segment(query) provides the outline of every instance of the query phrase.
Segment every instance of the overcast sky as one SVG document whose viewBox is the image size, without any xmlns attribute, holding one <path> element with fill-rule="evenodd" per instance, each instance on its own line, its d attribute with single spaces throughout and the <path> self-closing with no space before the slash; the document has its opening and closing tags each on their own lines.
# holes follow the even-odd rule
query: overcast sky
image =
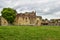
<svg viewBox="0 0 60 40">
<path fill-rule="evenodd" d="M 0 0 L 0 10 L 1 12 L 2 8 L 9 7 L 13 8 L 17 10 L 17 12 L 21 12 L 30 11 L 34 11 L 32 10 L 36 11 L 38 16 L 43 16 L 41 17 L 50 19 L 57 18 L 55 19 L 60 18 L 60 0 Z"/>
</svg>

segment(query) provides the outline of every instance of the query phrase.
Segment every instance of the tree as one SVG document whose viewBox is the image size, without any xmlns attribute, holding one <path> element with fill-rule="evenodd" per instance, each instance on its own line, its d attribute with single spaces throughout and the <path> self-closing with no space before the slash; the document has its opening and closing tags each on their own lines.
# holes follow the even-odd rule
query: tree
<svg viewBox="0 0 60 40">
<path fill-rule="evenodd" d="M 2 13 L 2 17 L 6 19 L 9 23 L 13 23 L 14 20 L 16 16 L 16 12 L 17 14 L 16 10 L 15 10 L 11 8 L 2 8 L 4 9 L 0 12 Z"/>
</svg>

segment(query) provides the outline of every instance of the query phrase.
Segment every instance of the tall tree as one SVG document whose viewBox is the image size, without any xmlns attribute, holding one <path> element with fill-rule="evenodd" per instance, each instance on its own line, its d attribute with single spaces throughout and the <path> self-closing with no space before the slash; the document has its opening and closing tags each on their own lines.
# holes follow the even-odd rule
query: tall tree
<svg viewBox="0 0 60 40">
<path fill-rule="evenodd" d="M 15 10 L 11 8 L 3 8 L 2 12 L 1 10 L 2 16 L 3 17 L 10 23 L 14 23 L 13 22 L 16 16 L 16 12 L 17 14 L 16 10 Z"/>
</svg>

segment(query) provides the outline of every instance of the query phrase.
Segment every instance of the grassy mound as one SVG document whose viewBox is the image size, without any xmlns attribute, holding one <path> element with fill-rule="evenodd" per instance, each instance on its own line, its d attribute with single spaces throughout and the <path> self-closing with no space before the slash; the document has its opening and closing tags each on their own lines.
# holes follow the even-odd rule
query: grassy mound
<svg viewBox="0 0 60 40">
<path fill-rule="evenodd" d="M 47 27 L 45 26 L 0 26 L 0 40 L 60 40 L 60 27 L 56 26 L 50 26 L 52 27 L 48 26 Z"/>
</svg>

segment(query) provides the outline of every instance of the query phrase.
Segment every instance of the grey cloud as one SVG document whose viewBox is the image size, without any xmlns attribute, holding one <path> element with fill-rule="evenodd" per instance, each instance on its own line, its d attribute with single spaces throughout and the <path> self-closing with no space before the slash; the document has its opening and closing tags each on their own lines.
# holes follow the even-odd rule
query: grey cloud
<svg viewBox="0 0 60 40">
<path fill-rule="evenodd" d="M 56 17 L 54 16 L 58 17 L 54 14 L 60 11 L 60 3 L 59 2 L 60 0 L 28 0 L 30 1 L 26 0 L 27 1 L 23 0 L 0 0 L 0 8 L 9 7 L 16 9 L 17 11 L 30 10 L 36 10 L 37 14 L 38 15 L 43 16 L 45 18 L 51 17 L 52 18 L 51 16 Z M 45 13 L 45 8 L 47 11 Z M 48 9 L 49 7 L 49 11 Z M 58 14 L 57 13 L 57 15 L 58 15 Z M 49 15 L 49 16 L 48 17 L 48 15 Z"/>
</svg>

